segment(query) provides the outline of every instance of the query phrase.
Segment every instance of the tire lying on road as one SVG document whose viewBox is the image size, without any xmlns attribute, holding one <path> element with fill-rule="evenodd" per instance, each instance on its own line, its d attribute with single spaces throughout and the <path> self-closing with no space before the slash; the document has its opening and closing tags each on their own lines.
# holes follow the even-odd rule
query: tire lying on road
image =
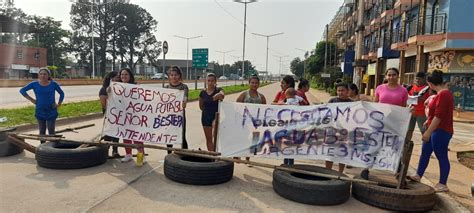
<svg viewBox="0 0 474 213">
<path fill-rule="evenodd" d="M 23 152 L 23 148 L 21 148 L 12 143 L 8 142 L 12 139 L 9 139 L 7 133 L 15 131 L 17 129 L 14 127 L 9 127 L 7 128 L 0 128 L 0 157 L 3 157 L 15 155 L 20 153 Z"/>
<path fill-rule="evenodd" d="M 82 148 L 79 148 L 80 144 L 76 143 L 58 142 L 47 142 L 37 147 L 36 154 L 36 159 L 39 166 L 52 169 L 77 169 L 90 167 L 100 165 L 106 162 L 108 157 L 108 146 L 91 146 Z"/>
<path fill-rule="evenodd" d="M 281 196 L 290 200 L 306 204 L 317 205 L 337 205 L 346 202 L 350 197 L 350 188 L 351 184 L 349 181 L 332 179 L 314 176 L 275 169 L 273 172 L 273 180 L 272 182 L 274 191 Z M 297 169 L 333 175 L 339 175 L 339 172 L 321 167 L 309 165 L 294 165 L 289 167 Z M 342 176 L 347 177 L 344 173 Z"/>
<path fill-rule="evenodd" d="M 220 161 L 216 161 L 209 159 L 183 155 L 178 155 L 173 153 L 166 155 L 164 163 L 164 173 L 166 177 L 173 181 L 186 184 L 197 185 L 210 185 L 219 184 L 227 182 L 233 178 L 234 162 Z"/>
<path fill-rule="evenodd" d="M 381 185 L 373 185 L 354 182 L 352 188 L 352 193 L 353 197 L 360 201 L 373 206 L 395 211 L 411 211 L 416 212 L 429 211 L 434 207 L 436 199 L 434 189 L 431 187 L 422 183 L 416 182 L 407 182 L 407 187 L 404 189 L 397 189 L 392 187 Z M 375 178 L 369 176 L 368 180 L 374 180 Z M 354 178 L 362 179 L 360 176 Z"/>
<path fill-rule="evenodd" d="M 12 139 L 6 138 L 5 140 L 1 140 L 0 143 L 0 157 L 5 157 L 15 155 L 20 153 L 23 152 L 23 148 L 21 148 L 12 143 L 8 142 Z M 25 139 L 20 139 L 23 140 Z"/>
</svg>

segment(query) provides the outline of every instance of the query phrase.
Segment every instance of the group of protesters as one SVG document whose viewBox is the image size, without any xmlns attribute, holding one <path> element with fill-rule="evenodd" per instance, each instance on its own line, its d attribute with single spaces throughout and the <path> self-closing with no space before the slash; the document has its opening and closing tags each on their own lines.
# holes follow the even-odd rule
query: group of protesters
<svg viewBox="0 0 474 213">
<path fill-rule="evenodd" d="M 399 71 L 395 68 L 389 68 L 385 74 L 385 83 L 376 87 L 374 102 L 412 108 L 412 115 L 408 129 L 407 140 L 411 140 L 416 123 L 422 134 L 422 150 L 416 175 L 409 178 L 419 182 L 427 167 L 433 151 L 439 161 L 440 171 L 440 181 L 435 187 L 436 191 L 449 191 L 446 184 L 450 168 L 448 157 L 448 145 L 453 133 L 453 118 L 454 102 L 452 94 L 443 80 L 443 71 L 434 71 L 427 76 L 424 72 L 417 73 L 415 83 L 407 88 L 399 84 Z M 41 68 L 38 74 L 38 80 L 32 82 L 21 89 L 20 93 L 27 99 L 36 105 L 35 116 L 38 121 L 40 135 L 45 135 L 47 128 L 49 135 L 55 135 L 55 122 L 58 115 L 57 109 L 61 106 L 64 99 L 64 93 L 59 85 L 51 77 L 50 71 L 46 68 Z M 215 129 L 216 116 L 219 102 L 226 98 L 223 89 L 217 86 L 217 78 L 215 74 L 209 73 L 206 78 L 207 86 L 199 93 L 199 106 L 202 112 L 201 120 L 208 150 L 215 151 L 216 147 L 212 136 Z M 309 91 L 310 85 L 308 80 L 300 79 L 297 90 L 295 86 L 295 79 L 288 75 L 283 77 L 280 83 L 281 89 L 270 104 L 281 105 L 311 105 L 305 94 Z M 168 83 L 164 88 L 184 90 L 183 109 L 183 139 L 181 148 L 188 149 L 188 144 L 186 138 L 186 119 L 185 112 L 188 96 L 188 86 L 182 82 L 182 70 L 177 66 L 171 66 L 168 71 Z M 133 72 L 127 68 L 123 68 L 118 72 L 114 71 L 107 74 L 104 79 L 102 87 L 99 92 L 100 102 L 104 114 L 106 109 L 110 82 L 119 82 L 131 84 L 136 84 Z M 331 98 L 328 103 L 360 101 L 372 101 L 369 97 L 359 93 L 357 84 L 337 82 L 336 87 L 337 97 Z M 267 98 L 258 91 L 260 80 L 257 76 L 249 76 L 249 90 L 241 93 L 235 101 L 243 103 L 267 104 Z M 128 146 L 125 150 L 126 154 L 120 161 L 124 162 L 132 161 L 132 150 Z M 116 142 L 120 139 L 109 136 L 103 136 L 103 140 Z M 409 96 L 417 99 L 416 104 L 407 104 Z M 113 147 L 112 156 L 120 157 L 117 147 Z M 284 164 L 293 165 L 295 159 L 284 159 Z M 134 141 L 123 139 L 124 143 L 144 144 L 140 141 Z M 326 161 L 326 167 L 332 170 L 333 162 Z M 33 90 L 36 98 L 29 96 L 27 90 Z M 339 172 L 343 172 L 345 165 L 339 163 Z M 56 91 L 61 96 L 56 104 L 55 95 Z M 145 155 L 142 147 L 137 149 L 139 153 Z"/>
</svg>

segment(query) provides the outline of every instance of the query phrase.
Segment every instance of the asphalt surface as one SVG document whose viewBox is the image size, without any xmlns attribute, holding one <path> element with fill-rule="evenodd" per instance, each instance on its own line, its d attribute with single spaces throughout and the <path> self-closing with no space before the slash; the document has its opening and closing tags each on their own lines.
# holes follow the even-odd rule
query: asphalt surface
<svg viewBox="0 0 474 213">
<path fill-rule="evenodd" d="M 99 91 L 102 85 L 80 85 L 76 86 L 61 86 L 65 94 L 65 98 L 64 103 L 83 101 L 92 100 L 97 100 Z M 20 87 L 12 87 L 8 88 L 0 88 L 0 108 L 12 108 L 28 106 L 32 106 L 33 104 L 27 100 L 19 93 Z M 219 81 L 217 85 L 222 86 L 234 85 L 237 81 Z M 204 88 L 204 83 L 199 81 L 196 88 L 200 89 Z M 146 84 L 147 86 L 156 87 L 162 87 L 161 83 L 157 84 Z M 195 89 L 195 83 L 186 83 L 190 89 Z M 33 91 L 29 91 L 28 93 L 31 97 L 35 97 Z M 59 95 L 56 93 L 56 99 L 59 100 Z M 236 83 L 241 83 L 241 80 Z"/>
</svg>

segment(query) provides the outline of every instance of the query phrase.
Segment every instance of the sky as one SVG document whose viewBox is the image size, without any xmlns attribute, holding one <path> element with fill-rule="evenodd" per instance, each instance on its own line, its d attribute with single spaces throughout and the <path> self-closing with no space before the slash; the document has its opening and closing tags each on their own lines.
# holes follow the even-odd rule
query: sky
<svg viewBox="0 0 474 213">
<path fill-rule="evenodd" d="M 215 61 L 222 63 L 224 59 L 223 54 L 218 52 L 233 51 L 226 54 L 225 63 L 229 64 L 242 59 L 243 41 L 244 4 L 237 3 L 232 0 L 130 0 L 130 3 L 136 4 L 146 9 L 158 22 L 156 36 L 159 41 L 166 40 L 170 47 L 166 59 L 186 59 L 186 40 L 175 37 L 174 35 L 185 37 L 203 36 L 189 41 L 189 58 L 192 59 L 192 48 L 209 48 L 209 61 Z M 266 38 L 254 35 L 252 33 L 269 35 L 282 32 L 285 34 L 269 38 L 268 71 L 276 75 L 280 70 L 280 56 L 288 56 L 283 58 L 282 74 L 289 73 L 289 63 L 296 57 L 303 58 L 304 52 L 296 49 L 310 50 L 314 48 L 317 42 L 321 40 L 325 25 L 329 23 L 344 0 L 259 0 L 254 3 L 247 4 L 247 25 L 245 59 L 251 61 L 259 71 L 265 71 L 266 57 Z M 70 0 L 14 0 L 15 5 L 29 15 L 50 16 L 57 20 L 62 22 L 62 27 L 70 30 L 69 11 L 72 4 Z"/>
</svg>

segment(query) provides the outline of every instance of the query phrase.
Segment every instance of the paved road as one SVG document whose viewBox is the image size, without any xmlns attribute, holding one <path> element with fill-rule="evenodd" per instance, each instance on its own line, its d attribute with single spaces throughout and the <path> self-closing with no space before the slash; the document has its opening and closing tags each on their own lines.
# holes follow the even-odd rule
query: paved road
<svg viewBox="0 0 474 213">
<path fill-rule="evenodd" d="M 281 197 L 274 192 L 272 186 L 272 169 L 253 167 L 237 164 L 234 169 L 234 177 L 230 182 L 211 186 L 197 186 L 181 184 L 168 180 L 163 173 L 163 160 L 166 152 L 159 150 L 146 149 L 148 163 L 141 167 L 135 167 L 134 162 L 122 163 L 118 160 L 110 160 L 103 165 L 91 168 L 75 170 L 53 170 L 37 167 L 33 153 L 26 153 L 0 159 L 0 206 L 1 212 L 105 212 L 282 212 L 349 212 L 353 211 L 362 212 L 387 212 L 362 203 L 351 197 L 347 203 L 334 206 L 317 206 L 307 205 L 291 201 Z M 190 148 L 205 148 L 205 141 L 200 122 L 200 113 L 197 102 L 191 102 L 187 108 L 187 136 Z M 83 129 L 76 133 L 64 133 L 67 138 L 77 140 L 89 140 L 100 132 L 102 124 L 101 119 L 96 119 L 91 121 L 74 124 L 96 123 L 96 127 Z M 263 88 L 260 90 L 270 101 L 279 88 L 277 83 Z M 253 159 L 259 162 L 275 164 L 280 164 L 282 160 L 262 159 Z M 301 163 L 324 165 L 322 161 L 297 161 Z M 238 94 L 226 95 L 226 101 L 234 101 Z M 354 168 L 348 172 L 357 172 Z M 125 150 L 119 149 L 122 154 Z"/>
<path fill-rule="evenodd" d="M 65 93 L 65 103 L 72 102 L 84 101 L 89 100 L 94 100 L 98 99 L 98 93 L 100 89 L 101 85 L 80 85 L 78 86 L 63 86 L 62 88 Z M 0 108 L 12 108 L 33 105 L 19 94 L 20 87 L 14 87 L 10 88 L 0 88 Z M 223 82 L 218 82 L 219 86 L 223 86 L 234 85 L 236 81 L 227 81 Z M 158 84 L 147 84 L 147 86 L 157 87 L 161 87 L 163 85 L 160 83 Z M 195 83 L 186 83 L 190 89 L 195 89 Z M 200 81 L 197 85 L 198 89 L 204 88 L 204 83 Z M 33 91 L 29 91 L 30 96 L 34 97 Z M 58 98 L 58 95 L 55 96 Z"/>
</svg>

